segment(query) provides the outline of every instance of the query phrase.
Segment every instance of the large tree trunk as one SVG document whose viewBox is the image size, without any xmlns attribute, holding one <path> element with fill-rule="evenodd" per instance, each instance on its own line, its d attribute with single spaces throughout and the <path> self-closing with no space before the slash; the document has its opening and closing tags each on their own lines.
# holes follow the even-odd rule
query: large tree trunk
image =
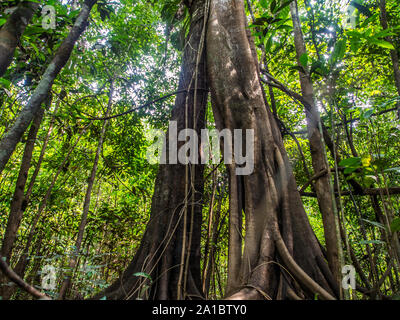
<svg viewBox="0 0 400 320">
<path fill-rule="evenodd" d="M 54 57 L 47 68 L 42 78 L 25 107 L 21 111 L 15 122 L 2 138 L 0 142 L 0 173 L 1 173 L 15 149 L 18 143 L 50 91 L 53 83 L 58 74 L 68 61 L 77 40 L 85 29 L 87 25 L 91 9 L 98 0 L 85 0 L 80 13 L 75 22 L 70 32 L 57 51 Z"/>
<path fill-rule="evenodd" d="M 269 109 L 265 107 L 265 102 L 259 79 L 258 69 L 246 32 L 246 21 L 243 0 L 226 0 L 222 1 L 212 0 L 211 5 L 206 44 L 207 48 L 207 64 L 213 103 L 213 109 L 218 129 L 253 129 L 255 134 L 254 149 L 254 173 L 243 177 L 243 207 L 246 217 L 244 252 L 241 259 L 240 273 L 236 275 L 236 287 L 227 292 L 230 299 L 255 299 L 268 298 L 277 299 L 294 298 L 314 298 L 317 293 L 321 299 L 334 299 L 338 294 L 338 289 L 305 213 L 287 155 L 276 123 Z M 238 178 L 231 175 L 230 181 Z"/>
<path fill-rule="evenodd" d="M 141 298 L 158 299 L 181 299 L 201 297 L 200 252 L 202 213 L 201 197 L 203 192 L 203 165 L 196 165 L 168 164 L 159 166 L 159 171 L 156 179 L 150 218 L 140 246 L 132 261 L 124 273 L 108 288 L 93 298 L 101 298 L 105 296 L 109 299 L 137 299 Z M 194 128 L 200 137 L 200 130 L 205 126 L 205 110 L 208 94 L 206 90 L 206 76 L 204 46 L 205 27 L 204 18 L 204 0 L 191 1 L 189 9 L 192 16 L 192 22 L 185 47 L 179 85 L 179 90 L 188 90 L 177 95 L 171 118 L 172 121 L 177 121 L 177 131 L 187 128 Z M 178 148 L 184 143 L 177 141 L 171 141 L 167 136 L 167 145 L 177 142 Z M 150 275 L 151 280 L 142 275 Z"/>
<path fill-rule="evenodd" d="M 38 9 L 39 3 L 32 2 L 28 1 L 24 1 L 14 10 L 10 16 L 7 21 L 0 30 L 0 78 L 5 73 L 8 67 L 11 63 L 13 58 L 16 47 L 19 45 L 20 39 L 27 26 L 36 10 Z"/>
<path fill-rule="evenodd" d="M 229 270 L 230 284 L 228 299 L 258 299 L 265 298 L 284 299 L 289 297 L 293 299 L 308 298 L 335 299 L 338 295 L 338 288 L 305 213 L 278 127 L 270 111 L 266 106 L 260 82 L 256 61 L 247 34 L 243 1 L 226 0 L 222 1 L 211 1 L 206 42 L 208 74 L 212 91 L 213 109 L 218 129 L 253 129 L 255 134 L 254 153 L 254 173 L 239 178 L 235 173 L 236 165 L 228 167 L 230 174 L 231 230 L 240 231 L 239 219 L 243 210 L 246 215 L 244 254 L 238 246 L 237 234 L 231 233 L 234 268 Z M 199 206 L 194 207 L 194 216 L 189 220 L 195 224 L 185 226 L 180 220 L 185 211 L 182 205 L 186 199 L 185 167 L 181 165 L 162 165 L 159 169 L 152 205 L 151 218 L 138 251 L 130 265 L 121 277 L 113 285 L 93 298 L 122 299 L 147 298 L 170 299 L 200 295 L 199 247 L 201 218 Z M 190 45 L 186 45 L 180 88 L 187 88 L 195 66 L 196 51 L 201 45 L 203 18 L 197 19 L 195 14 L 189 35 Z M 192 124 L 185 123 L 185 94 L 177 97 L 172 119 L 178 121 L 178 129 L 190 128 Z M 189 264 L 184 266 L 186 260 L 182 256 L 182 248 L 189 238 L 183 230 L 193 228 Z M 207 94 L 199 92 L 195 111 L 202 113 Z M 181 293 L 181 272 L 176 271 L 182 266 L 186 267 L 186 292 Z M 200 87 L 205 86 L 204 63 L 201 59 L 198 75 Z M 201 166 L 196 166 L 196 191 L 201 193 Z M 193 94 L 189 93 L 189 113 L 193 115 Z M 139 271 L 149 275 L 153 281 L 135 276 Z M 204 1 L 196 1 L 191 12 L 204 6 Z M 150 294 L 142 294 L 147 285 Z M 196 129 L 203 127 L 198 122 Z"/>
</svg>

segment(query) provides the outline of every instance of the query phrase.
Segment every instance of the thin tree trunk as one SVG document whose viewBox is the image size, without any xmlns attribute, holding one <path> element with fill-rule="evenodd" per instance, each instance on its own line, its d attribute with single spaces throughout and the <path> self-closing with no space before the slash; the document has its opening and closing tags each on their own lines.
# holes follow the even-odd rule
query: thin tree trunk
<svg viewBox="0 0 400 320">
<path fill-rule="evenodd" d="M 217 177 L 216 173 L 217 173 L 215 170 L 212 176 L 212 189 L 211 198 L 209 202 L 208 220 L 208 224 L 206 242 L 204 248 L 203 268 L 202 273 L 203 292 L 206 294 L 205 287 L 205 277 L 207 270 L 207 266 L 209 262 L 210 242 L 212 242 L 212 232 L 214 216 L 214 208 L 215 196 L 217 184 L 216 177 Z"/>
<path fill-rule="evenodd" d="M 219 235 L 219 229 L 221 209 L 223 199 L 222 196 L 219 200 L 218 207 L 216 211 L 215 218 L 213 222 L 213 226 L 211 238 L 211 242 L 209 256 L 206 267 L 205 268 L 205 276 L 203 282 L 203 290 L 207 299 L 209 294 L 210 282 L 210 281 L 212 277 L 212 272 L 214 272 L 215 261 L 216 245 L 218 241 Z"/>
<path fill-rule="evenodd" d="M 33 191 L 33 188 L 40 170 L 45 154 L 50 137 L 55 121 L 55 117 L 59 107 L 60 101 L 61 100 L 59 100 L 54 110 L 53 117 L 51 118 L 48 130 L 42 146 L 40 154 L 34 171 L 30 179 L 28 187 L 25 195 L 24 204 L 21 209 L 23 212 L 25 209 L 29 204 L 30 197 Z"/>
<path fill-rule="evenodd" d="M 241 231 L 242 227 L 242 216 L 243 204 L 241 200 L 243 195 L 241 181 L 242 181 L 241 177 L 236 176 L 234 164 L 228 166 L 229 177 L 229 230 L 228 253 L 228 263 L 227 286 L 226 291 L 230 292 L 238 286 L 238 278 L 237 276 L 240 272 L 242 253 L 242 235 Z"/>
<path fill-rule="evenodd" d="M 53 83 L 58 74 L 68 61 L 76 42 L 85 29 L 87 25 L 91 9 L 98 0 L 85 0 L 80 13 L 77 18 L 70 32 L 57 51 L 52 61 L 51 61 L 38 85 L 34 91 L 29 101 L 21 111 L 15 122 L 3 137 L 0 142 L 0 174 L 10 158 L 22 136 L 38 111 L 41 105 L 50 91 Z"/>
<path fill-rule="evenodd" d="M 74 251 L 69 262 L 69 267 L 71 274 L 76 266 L 79 253 L 81 246 L 84 233 L 87 222 L 87 218 L 89 211 L 91 200 L 92 191 L 95 180 L 98 167 L 99 160 L 103 144 L 108 122 L 108 120 L 104 120 L 100 135 L 96 152 L 91 172 L 89 177 L 83 208 L 81 219 L 76 240 L 75 245 Z M 60 290 L 58 299 L 63 300 L 69 288 L 71 283 L 71 279 L 72 275 L 67 275 L 63 282 Z M 111 80 L 110 85 L 109 99 L 106 114 L 105 112 L 105 117 L 108 117 L 111 111 L 113 95 L 114 91 L 114 80 Z"/>
<path fill-rule="evenodd" d="M 310 107 L 306 112 L 306 115 L 312 162 L 315 174 L 325 171 L 327 173 L 315 181 L 315 188 L 319 205 L 322 215 L 327 251 L 327 257 L 330 268 L 338 284 L 340 283 L 341 273 L 339 228 L 337 219 L 333 194 L 333 188 L 331 184 L 331 177 L 323 140 L 320 116 L 316 105 L 313 85 L 306 67 L 303 66 L 304 70 L 299 72 L 302 94 Z M 301 57 L 307 53 L 304 41 L 298 12 L 297 1 L 295 0 L 290 5 L 294 31 L 294 39 L 298 64 L 301 66 Z"/>
<path fill-rule="evenodd" d="M 10 212 L 8 217 L 7 224 L 2 244 L 1 252 L 1 256 L 6 259 L 6 263 L 10 264 L 11 255 L 21 220 L 23 211 L 21 209 L 24 198 L 24 192 L 28 174 L 31 163 L 32 155 L 37 135 L 44 113 L 44 109 L 41 108 L 33 121 L 28 135 L 28 139 L 25 146 L 24 153 L 22 158 L 18 177 L 10 208 Z M 0 283 L 5 283 L 8 281 L 3 274 L 0 274 Z M 4 296 L 3 292 L 4 290 L 8 291 L 8 287 L 0 287 L 0 296 Z"/>
<path fill-rule="evenodd" d="M 39 7 L 39 3 L 29 1 L 25 1 L 20 3 L 10 16 L 7 21 L 0 30 L 0 77 L 3 76 L 12 61 L 16 47 L 19 45 L 21 37 L 30 21 L 31 21 L 32 17 Z"/>
<path fill-rule="evenodd" d="M 7 259 L 6 263 L 10 264 L 11 253 L 22 216 L 22 211 L 21 209 L 24 198 L 24 193 L 29 170 L 31 165 L 31 161 L 36 139 L 44 113 L 44 109 L 40 108 L 31 125 L 21 163 L 19 174 L 17 180 L 15 189 L 10 208 L 10 212 L 4 237 L 2 246 L 1 255 Z M 50 97 L 48 105 L 51 103 Z"/>
</svg>

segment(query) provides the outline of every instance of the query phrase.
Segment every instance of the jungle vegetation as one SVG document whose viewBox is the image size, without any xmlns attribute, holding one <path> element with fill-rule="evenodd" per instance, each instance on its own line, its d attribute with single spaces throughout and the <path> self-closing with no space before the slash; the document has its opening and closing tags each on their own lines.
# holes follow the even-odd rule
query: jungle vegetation
<svg viewBox="0 0 400 320">
<path fill-rule="evenodd" d="M 0 299 L 144 299 L 383 300 L 400 299 L 400 64 L 400 7 L 397 0 L 88 0 L 2 0 L 0 6 Z M 154 141 L 149 131 L 156 128 L 167 132 L 170 120 L 176 121 L 179 130 L 226 129 L 254 130 L 254 171 L 249 175 L 236 175 L 237 163 L 224 164 L 224 159 L 208 164 L 155 164 L 148 161 L 145 154 Z M 355 287 L 343 286 L 344 265 L 355 271 Z M 167 138 L 166 144 L 184 144 Z"/>
</svg>

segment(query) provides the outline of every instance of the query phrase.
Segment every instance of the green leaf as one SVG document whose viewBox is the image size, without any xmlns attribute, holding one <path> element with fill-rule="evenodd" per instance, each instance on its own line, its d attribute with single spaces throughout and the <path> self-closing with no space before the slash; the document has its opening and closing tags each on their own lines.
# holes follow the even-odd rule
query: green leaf
<svg viewBox="0 0 400 320">
<path fill-rule="evenodd" d="M 373 37 L 377 39 L 379 38 L 383 38 L 389 36 L 394 36 L 397 34 L 393 32 L 389 29 L 384 29 L 386 30 L 383 30 L 373 35 Z"/>
<path fill-rule="evenodd" d="M 324 64 L 324 63 L 318 60 L 319 61 L 313 61 L 311 65 L 311 67 L 310 74 L 315 73 L 319 74 L 319 75 L 323 76 L 327 74 L 328 74 L 329 70 L 327 68 Z"/>
<path fill-rule="evenodd" d="M 354 39 L 353 37 L 350 41 L 350 47 L 353 52 L 353 53 L 357 53 L 357 52 L 361 46 L 362 43 L 361 42 L 359 39 Z"/>
<path fill-rule="evenodd" d="M 360 28 L 364 28 L 365 27 L 371 22 L 375 20 L 376 17 L 377 19 L 378 14 L 376 13 L 374 14 L 365 20 L 360 26 Z"/>
<path fill-rule="evenodd" d="M 276 0 L 272 0 L 270 7 L 270 9 L 271 13 L 275 13 L 276 5 L 277 7 L 277 2 Z"/>
<path fill-rule="evenodd" d="M 253 25 L 262 25 L 269 24 L 273 21 L 273 17 L 261 17 L 257 18 L 254 22 Z"/>
<path fill-rule="evenodd" d="M 303 53 L 300 57 L 299 59 L 300 63 L 303 67 L 307 67 L 308 63 L 308 57 L 307 53 Z"/>
<path fill-rule="evenodd" d="M 345 167 L 344 174 L 349 174 L 353 172 L 359 168 L 357 167 L 347 167 L 346 169 Z"/>
<path fill-rule="evenodd" d="M 43 28 L 38 26 L 31 25 L 27 27 L 24 33 L 24 36 L 30 36 L 45 33 L 48 31 L 44 29 Z"/>
<path fill-rule="evenodd" d="M 290 0 L 283 2 L 283 4 L 276 9 L 274 13 L 275 13 L 279 12 L 287 6 L 291 4 L 289 3 L 291 3 L 295 0 Z"/>
<path fill-rule="evenodd" d="M 346 159 L 340 161 L 339 166 L 347 167 L 351 167 L 362 164 L 361 163 L 361 157 L 354 157 Z"/>
<path fill-rule="evenodd" d="M 37 56 L 39 55 L 39 50 L 37 46 L 32 42 L 30 44 L 34 50 Z"/>
<path fill-rule="evenodd" d="M 269 7 L 269 1 L 267 0 L 260 0 L 260 2 L 261 6 L 265 9 L 268 9 Z"/>
<path fill-rule="evenodd" d="M 371 221 L 367 219 L 365 219 L 363 218 L 362 220 L 375 226 L 382 229 L 385 229 L 385 226 L 382 224 L 375 221 Z"/>
<path fill-rule="evenodd" d="M 144 277 L 150 280 L 151 282 L 152 280 L 152 279 L 150 275 L 146 273 L 142 272 L 138 272 L 133 274 L 134 276 L 143 277 Z"/>
<path fill-rule="evenodd" d="M 347 35 L 351 37 L 352 39 L 356 40 L 360 40 L 364 37 L 363 34 L 355 30 L 349 30 L 351 31 L 347 31 Z"/>
<path fill-rule="evenodd" d="M 363 112 L 362 111 L 361 118 L 362 120 L 366 120 L 370 118 L 373 114 L 374 113 L 374 109 L 369 109 L 367 110 Z"/>
<path fill-rule="evenodd" d="M 397 218 L 393 219 L 392 224 L 391 222 L 390 228 L 392 232 L 396 232 L 400 231 L 400 218 L 396 217 Z"/>
<path fill-rule="evenodd" d="M 293 29 L 293 27 L 289 25 L 285 24 L 281 25 L 276 29 L 279 30 L 284 30 L 289 31 Z"/>
<path fill-rule="evenodd" d="M 400 172 L 400 167 L 394 167 L 392 168 L 384 169 L 384 172 Z"/>
<path fill-rule="evenodd" d="M 10 89 L 11 83 L 12 85 L 11 81 L 8 80 L 3 78 L 0 78 L 0 84 L 4 86 L 6 89 Z"/>
<path fill-rule="evenodd" d="M 377 178 L 375 176 L 371 175 L 365 175 L 363 181 L 365 185 L 367 188 L 371 187 L 372 184 L 377 182 Z"/>
<path fill-rule="evenodd" d="M 346 52 L 346 47 L 347 41 L 346 39 L 342 39 L 338 41 L 337 42 L 335 46 L 331 59 L 332 63 L 335 63 L 343 59 L 344 56 Z"/>
<path fill-rule="evenodd" d="M 395 50 L 395 47 L 389 42 L 382 40 L 377 40 L 373 39 L 375 40 L 370 40 L 371 43 L 386 49 Z"/>
<path fill-rule="evenodd" d="M 265 51 L 268 52 L 269 52 L 270 48 L 271 49 L 273 42 L 273 38 L 274 34 L 273 33 L 270 37 L 266 38 L 265 39 L 264 43 Z"/>
<path fill-rule="evenodd" d="M 378 105 L 379 108 L 383 107 L 387 107 L 385 106 L 392 104 L 394 102 L 400 101 L 400 96 L 397 96 L 397 97 L 390 99 L 381 104 Z"/>
<path fill-rule="evenodd" d="M 288 19 L 289 16 L 290 12 L 290 8 L 287 6 L 281 9 L 278 9 L 278 17 L 282 19 L 287 19 L 289 20 L 287 21 L 292 27 L 292 20 Z"/>
</svg>

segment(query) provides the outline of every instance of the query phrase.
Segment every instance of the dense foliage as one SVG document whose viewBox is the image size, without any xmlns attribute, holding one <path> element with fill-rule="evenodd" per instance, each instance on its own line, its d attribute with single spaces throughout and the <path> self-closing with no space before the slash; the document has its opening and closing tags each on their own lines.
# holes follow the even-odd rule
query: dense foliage
<svg viewBox="0 0 400 320">
<path fill-rule="evenodd" d="M 22 276 L 27 282 L 56 298 L 66 275 L 72 275 L 72 288 L 66 296 L 71 299 L 88 298 L 113 282 L 125 268 L 137 250 L 148 221 L 157 167 L 146 160 L 146 151 L 152 142 L 146 133 L 151 128 L 166 129 L 174 99 L 173 95 L 159 102 L 147 103 L 177 90 L 182 49 L 191 19 L 180 1 L 100 0 L 92 10 L 88 26 L 76 44 L 69 60 L 56 79 L 44 107 L 45 111 L 36 139 L 25 190 L 32 188 L 14 244 L 10 263 L 13 267 L 24 254 L 28 254 L 27 267 Z M 313 174 L 304 109 L 300 98 L 299 68 L 309 70 L 314 86 L 318 109 L 334 147 L 326 151 L 332 174 L 338 214 L 342 230 L 343 264 L 359 263 L 357 282 L 363 287 L 375 288 L 372 298 L 400 297 L 398 234 L 400 230 L 400 123 L 400 89 L 396 85 L 391 51 L 400 54 L 400 9 L 397 0 L 386 0 L 388 28 L 382 27 L 380 1 L 372 0 L 345 1 L 307 0 L 298 2 L 307 53 L 297 63 L 289 5 L 291 1 L 262 0 L 247 2 L 248 24 L 254 37 L 267 99 L 279 123 L 297 182 L 300 187 L 308 217 L 321 244 L 325 245 L 323 224 L 313 185 L 309 181 Z M 0 137 L 6 133 L 33 92 L 60 44 L 68 34 L 80 10 L 80 0 L 47 0 L 44 4 L 56 7 L 56 29 L 43 29 L 41 9 L 37 11 L 22 36 L 12 63 L 0 80 Z M 224 296 L 227 273 L 228 214 L 229 208 L 227 174 L 222 165 L 208 165 L 205 172 L 205 191 L 203 197 L 202 252 L 203 277 L 211 270 L 206 297 L 214 299 Z M 0 236 L 4 236 L 25 146 L 28 140 L 28 129 L 0 177 Z M 109 105 L 111 115 L 135 109 L 128 114 L 108 120 L 101 151 L 82 243 L 77 253 L 75 247 L 88 183 L 104 121 Z M 41 287 L 45 265 L 55 266 L 57 286 L 51 290 Z M 0 2 L 0 29 L 11 13 L 5 10 L 14 6 L 18 1 Z M 349 299 L 366 299 L 372 296 L 352 289 Z M 14 299 L 29 298 L 24 291 L 17 289 L 12 292 Z M 207 111 L 207 126 L 214 127 L 214 120 L 210 105 Z M 68 264 L 73 255 L 79 260 L 72 271 Z M 354 189 L 355 183 L 363 188 L 360 192 Z M 356 9 L 347 11 L 352 2 Z M 2 286 L 14 286 L 5 281 Z"/>
</svg>

